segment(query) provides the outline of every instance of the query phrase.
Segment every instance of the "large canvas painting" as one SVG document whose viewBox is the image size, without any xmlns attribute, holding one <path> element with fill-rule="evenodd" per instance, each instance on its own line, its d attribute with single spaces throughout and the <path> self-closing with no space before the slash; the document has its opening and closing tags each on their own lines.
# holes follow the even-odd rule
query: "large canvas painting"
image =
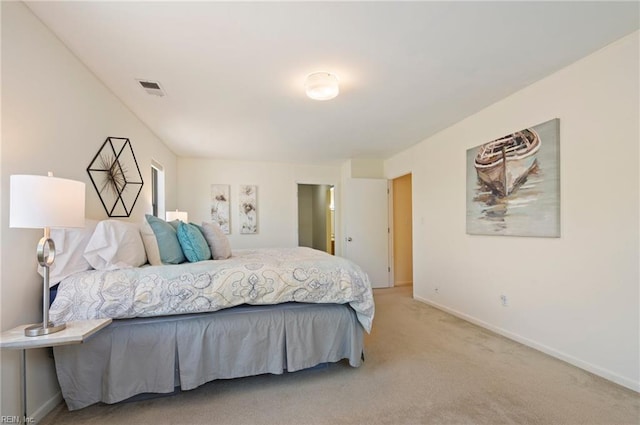
<svg viewBox="0 0 640 425">
<path fill-rule="evenodd" d="M 524 129 L 467 150 L 467 233 L 479 235 L 533 236 L 538 237 L 560 237 L 559 119 L 554 119 L 530 128 Z"/>
<path fill-rule="evenodd" d="M 257 186 L 253 185 L 240 185 L 239 202 L 239 216 L 240 234 L 254 234 L 258 233 L 257 216 Z"/>
<path fill-rule="evenodd" d="M 230 234 L 230 222 L 229 185 L 215 184 L 211 184 L 211 221 L 219 224 L 222 230 L 226 234 Z"/>
</svg>

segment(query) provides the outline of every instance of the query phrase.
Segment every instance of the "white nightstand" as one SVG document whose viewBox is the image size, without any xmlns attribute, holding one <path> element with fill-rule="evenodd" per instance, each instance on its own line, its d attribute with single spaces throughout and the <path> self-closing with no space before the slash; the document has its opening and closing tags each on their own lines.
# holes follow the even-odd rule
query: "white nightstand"
<svg viewBox="0 0 640 425">
<path fill-rule="evenodd" d="M 31 325 L 22 325 L 4 332 L 0 333 L 0 348 L 5 349 L 17 349 L 22 350 L 22 359 L 21 363 L 22 375 L 22 402 L 23 414 L 22 421 L 26 422 L 27 418 L 26 379 L 26 349 L 49 347 L 71 344 L 81 343 L 88 338 L 111 323 L 112 319 L 108 318 L 83 321 L 68 322 L 65 329 L 56 333 L 40 336 L 33 337 L 25 336 L 24 329 Z"/>
</svg>

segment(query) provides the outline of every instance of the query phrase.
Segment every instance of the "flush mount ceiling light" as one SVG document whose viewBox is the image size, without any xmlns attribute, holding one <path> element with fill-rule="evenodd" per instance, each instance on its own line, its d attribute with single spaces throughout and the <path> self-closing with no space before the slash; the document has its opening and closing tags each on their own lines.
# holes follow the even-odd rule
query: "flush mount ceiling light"
<svg viewBox="0 0 640 425">
<path fill-rule="evenodd" d="M 339 88 L 337 76 L 328 72 L 315 72 L 308 75 L 306 79 L 305 86 L 306 93 L 309 98 L 316 100 L 327 100 L 335 98 L 339 93 Z"/>
</svg>

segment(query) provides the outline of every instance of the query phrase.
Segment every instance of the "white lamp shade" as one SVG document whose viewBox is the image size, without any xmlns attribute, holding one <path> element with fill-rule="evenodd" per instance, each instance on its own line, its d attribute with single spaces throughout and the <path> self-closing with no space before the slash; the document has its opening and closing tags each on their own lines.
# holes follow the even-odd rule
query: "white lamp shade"
<svg viewBox="0 0 640 425">
<path fill-rule="evenodd" d="M 53 177 L 34 175 L 11 175 L 10 180 L 10 228 L 43 228 L 48 227 L 52 228 L 85 227 L 85 184 L 81 182 Z"/>
<path fill-rule="evenodd" d="M 180 220 L 180 221 L 184 222 L 188 222 L 188 213 L 186 212 L 176 210 L 174 211 L 167 211 L 166 214 L 166 221 Z"/>
<path fill-rule="evenodd" d="M 339 86 L 337 76 L 327 72 L 316 72 L 307 76 L 305 87 L 306 93 L 309 98 L 316 100 L 328 100 L 336 97 L 339 93 Z"/>
</svg>

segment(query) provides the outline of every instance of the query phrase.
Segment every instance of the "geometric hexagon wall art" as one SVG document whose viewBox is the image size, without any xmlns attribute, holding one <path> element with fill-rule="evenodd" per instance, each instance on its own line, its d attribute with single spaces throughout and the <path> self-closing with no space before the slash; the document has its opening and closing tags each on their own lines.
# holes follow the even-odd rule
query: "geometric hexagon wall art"
<svg viewBox="0 0 640 425">
<path fill-rule="evenodd" d="M 143 181 L 129 138 L 108 137 L 105 141 L 87 168 L 88 173 L 108 216 L 113 217 L 129 217 L 143 187 Z"/>
</svg>

